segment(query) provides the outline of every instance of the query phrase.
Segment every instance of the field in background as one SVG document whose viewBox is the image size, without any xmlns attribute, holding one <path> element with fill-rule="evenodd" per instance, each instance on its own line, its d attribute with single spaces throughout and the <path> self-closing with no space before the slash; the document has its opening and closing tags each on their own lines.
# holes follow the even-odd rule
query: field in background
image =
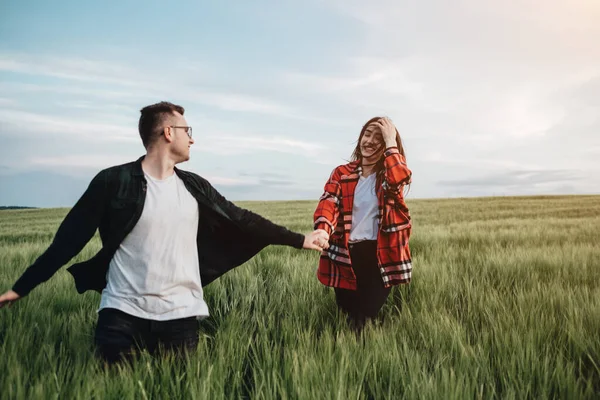
<svg viewBox="0 0 600 400">
<path fill-rule="evenodd" d="M 414 223 L 411 245 L 414 265 L 413 283 L 394 290 L 382 312 L 383 324 L 368 329 L 361 340 L 355 337 L 336 310 L 332 291 L 319 284 L 315 276 L 318 253 L 273 246 L 205 289 L 212 316 L 202 323 L 200 344 L 197 353 L 184 360 L 140 358 L 131 368 L 104 371 L 93 356 L 92 340 L 99 294 L 77 295 L 71 277 L 64 269 L 11 308 L 0 310 L 0 395 L 1 399 L 62 398 L 254 398 L 349 399 L 394 397 L 438 399 L 457 398 L 598 398 L 600 392 L 600 196 L 569 196 L 408 201 Z M 48 246 L 67 209 L 0 211 L 0 291 L 8 290 L 19 275 Z M 253 202 L 240 204 L 296 231 L 310 232 L 315 202 Z M 96 237 L 73 262 L 91 257 L 101 246 Z"/>
</svg>

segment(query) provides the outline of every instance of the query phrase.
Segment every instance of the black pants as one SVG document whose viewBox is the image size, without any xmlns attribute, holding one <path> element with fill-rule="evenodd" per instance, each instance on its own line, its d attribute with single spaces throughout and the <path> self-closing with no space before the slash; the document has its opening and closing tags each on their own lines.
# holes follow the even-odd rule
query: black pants
<svg viewBox="0 0 600 400">
<path fill-rule="evenodd" d="M 357 281 L 357 291 L 351 290 L 335 288 L 336 301 L 339 308 L 347 314 L 354 329 L 361 330 L 364 326 L 367 320 L 376 318 L 380 310 L 384 304 L 390 292 L 390 288 L 384 288 L 383 281 L 378 267 L 377 254 L 377 241 L 362 241 L 350 245 L 350 255 L 352 262 L 352 267 L 355 273 Z"/>
<path fill-rule="evenodd" d="M 100 310 L 95 335 L 95 341 L 97 353 L 102 359 L 111 364 L 123 360 L 130 360 L 137 350 L 144 349 L 153 354 L 160 348 L 169 351 L 174 351 L 181 354 L 185 351 L 194 351 L 199 341 L 198 337 L 199 321 L 194 317 L 165 321 L 154 321 L 133 316 L 116 309 L 106 308 Z"/>
</svg>

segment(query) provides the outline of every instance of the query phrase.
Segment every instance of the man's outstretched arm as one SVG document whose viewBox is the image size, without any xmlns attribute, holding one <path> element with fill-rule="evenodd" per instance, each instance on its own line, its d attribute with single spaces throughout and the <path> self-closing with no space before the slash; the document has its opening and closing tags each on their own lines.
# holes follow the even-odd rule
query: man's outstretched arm
<svg viewBox="0 0 600 400">
<path fill-rule="evenodd" d="M 100 172 L 91 182 L 87 189 L 62 222 L 50 246 L 23 274 L 14 285 L 12 289 L 0 296 L 0 307 L 11 303 L 26 295 L 38 285 L 44 282 L 54 275 L 54 273 L 80 252 L 93 236 L 103 216 L 105 208 L 105 201 L 107 180 L 104 172 Z"/>
<path fill-rule="evenodd" d="M 322 229 L 318 229 L 307 235 L 305 235 L 291 231 L 285 227 L 278 225 L 259 215 L 251 211 L 239 207 L 226 199 L 211 185 L 207 182 L 207 197 L 222 209 L 239 224 L 244 226 L 247 231 L 250 231 L 263 238 L 266 243 L 278 245 L 286 245 L 301 249 L 321 250 L 328 247 L 329 234 Z"/>
</svg>

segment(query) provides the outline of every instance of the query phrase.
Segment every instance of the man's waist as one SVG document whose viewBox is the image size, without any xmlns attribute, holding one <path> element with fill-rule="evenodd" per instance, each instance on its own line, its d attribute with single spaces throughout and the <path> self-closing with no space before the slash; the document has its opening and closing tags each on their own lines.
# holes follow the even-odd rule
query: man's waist
<svg viewBox="0 0 600 400">
<path fill-rule="evenodd" d="M 113 292 L 108 286 L 102 293 L 100 309 L 107 308 L 115 308 L 131 314 L 141 318 L 160 320 L 166 320 L 176 318 L 181 318 L 184 313 L 187 316 L 208 316 L 208 308 L 203 298 L 201 291 L 187 289 L 179 293 L 174 293 L 166 295 L 125 293 Z"/>
</svg>

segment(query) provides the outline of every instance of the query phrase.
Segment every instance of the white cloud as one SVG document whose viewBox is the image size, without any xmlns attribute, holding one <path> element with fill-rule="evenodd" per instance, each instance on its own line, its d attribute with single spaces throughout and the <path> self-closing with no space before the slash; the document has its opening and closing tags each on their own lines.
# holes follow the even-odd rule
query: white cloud
<svg viewBox="0 0 600 400">
<path fill-rule="evenodd" d="M 14 106 L 18 104 L 18 102 L 13 99 L 7 98 L 0 98 L 0 106 Z"/>
<path fill-rule="evenodd" d="M 91 60 L 68 56 L 58 57 L 38 56 L 31 54 L 0 54 L 0 71 L 39 76 L 46 76 L 74 82 L 80 86 L 49 85 L 0 82 L 3 87 L 7 88 L 75 94 L 89 97 L 155 99 L 176 97 L 181 100 L 218 108 L 229 111 L 248 112 L 270 115 L 277 115 L 290 118 L 304 118 L 302 112 L 293 108 L 262 97 L 224 90 L 218 91 L 207 89 L 209 82 L 198 83 L 198 68 L 188 65 L 178 70 L 179 74 L 168 73 L 170 79 L 165 79 L 165 72 L 160 69 L 135 68 L 115 62 Z M 98 88 L 98 83 L 105 84 Z"/>
<path fill-rule="evenodd" d="M 148 83 L 141 80 L 139 71 L 115 63 L 71 57 L 50 57 L 46 56 L 42 57 L 24 54 L 2 54 L 0 57 L 0 71 L 11 72 L 41 76 L 46 76 L 71 80 L 98 83 L 103 83 L 114 84 L 122 86 L 140 86 Z M 135 79 L 127 79 L 134 76 L 138 78 Z"/>
<path fill-rule="evenodd" d="M 131 128 L 126 126 L 109 124 L 101 122 L 85 121 L 72 118 L 13 110 L 0 110 L 0 126 L 13 127 L 27 132 L 33 138 L 40 135 L 45 135 L 52 134 L 58 138 L 67 140 L 75 136 L 95 141 L 135 142 L 139 141 L 135 127 Z"/>
<path fill-rule="evenodd" d="M 126 62 L 59 56 L 54 57 L 0 53 L 0 71 L 22 74 L 23 81 L 0 81 L 1 105 L 17 110 L 0 110 L 0 123 L 63 137 L 81 135 L 92 140 L 140 142 L 134 122 L 141 104 L 166 98 L 185 104 L 191 124 L 199 127 L 195 151 L 224 155 L 275 153 L 305 156 L 307 163 L 334 165 L 347 153 L 365 120 L 374 115 L 389 115 L 395 121 L 405 141 L 415 178 L 412 191 L 416 196 L 424 186 L 428 196 L 449 194 L 448 187 L 439 189 L 436 183 L 459 176 L 466 181 L 496 177 L 507 171 L 548 171 L 582 169 L 577 181 L 569 184 L 571 189 L 594 187 L 594 166 L 599 155 L 600 103 L 594 89 L 600 81 L 600 4 L 596 0 L 550 1 L 541 6 L 534 0 L 508 1 L 494 4 L 472 0 L 421 2 L 325 0 L 350 26 L 358 42 L 333 43 L 325 36 L 321 45 L 339 49 L 334 58 L 304 64 L 253 60 L 251 67 L 232 79 L 230 65 L 220 65 L 219 56 L 206 57 L 212 64 L 188 62 L 176 66 L 177 74 L 145 59 L 140 68 Z M 563 181 L 557 183 L 535 182 L 531 187 L 506 185 L 507 190 L 534 192 L 565 187 Z M 249 183 L 229 170 L 230 174 L 213 173 L 216 184 L 233 187 Z M 73 116 L 39 109 L 30 99 L 47 98 L 60 111 L 74 109 Z M 453 195 L 485 194 L 486 186 L 461 185 Z M 50 167 L 61 163 L 59 157 L 45 154 L 37 159 Z M 64 163 L 99 164 L 101 160 L 69 158 Z M 280 74 L 254 76 L 251 72 L 262 68 L 268 72 L 280 67 Z M 45 77 L 43 83 L 27 83 L 27 77 Z M 299 167 L 298 180 L 310 180 Z M 500 190 L 503 180 L 498 180 L 493 191 Z M 260 166 L 255 166 L 256 176 L 260 176 Z M 216 113 L 211 121 L 204 117 Z"/>
<path fill-rule="evenodd" d="M 241 132 L 235 135 L 227 134 L 206 135 L 201 140 L 199 151 L 210 152 L 215 154 L 230 155 L 249 153 L 260 151 L 265 151 L 304 155 L 308 158 L 315 158 L 325 151 L 325 147 L 320 144 L 291 139 L 284 137 L 272 137 L 250 136 Z"/>
<path fill-rule="evenodd" d="M 101 169 L 116 165 L 123 164 L 132 161 L 131 158 L 125 155 L 121 156 L 107 155 L 69 155 L 67 156 L 54 157 L 52 156 L 35 156 L 30 158 L 27 162 L 29 167 L 71 167 L 95 169 Z"/>
<path fill-rule="evenodd" d="M 250 112 L 272 115 L 276 115 L 292 117 L 295 111 L 290 107 L 262 98 L 242 94 L 230 93 L 217 93 L 206 91 L 200 88 L 196 90 L 183 89 L 178 92 L 177 96 L 183 100 L 190 101 L 213 106 L 229 111 Z"/>
<path fill-rule="evenodd" d="M 87 99 L 101 99 L 115 101 L 120 101 L 129 99 L 133 99 L 150 96 L 150 94 L 138 91 L 134 92 L 126 90 L 113 90 L 95 87 L 91 88 L 83 86 L 48 84 L 37 84 L 18 82 L 0 82 L 0 90 L 4 93 L 10 94 L 14 97 L 21 95 L 39 94 L 46 95 L 69 95 L 85 97 Z"/>
<path fill-rule="evenodd" d="M 236 187 L 237 186 L 256 185 L 259 183 L 258 179 L 249 177 L 237 178 L 228 177 L 216 176 L 209 175 L 204 177 L 206 179 L 213 185 L 228 186 L 232 186 Z"/>
</svg>

